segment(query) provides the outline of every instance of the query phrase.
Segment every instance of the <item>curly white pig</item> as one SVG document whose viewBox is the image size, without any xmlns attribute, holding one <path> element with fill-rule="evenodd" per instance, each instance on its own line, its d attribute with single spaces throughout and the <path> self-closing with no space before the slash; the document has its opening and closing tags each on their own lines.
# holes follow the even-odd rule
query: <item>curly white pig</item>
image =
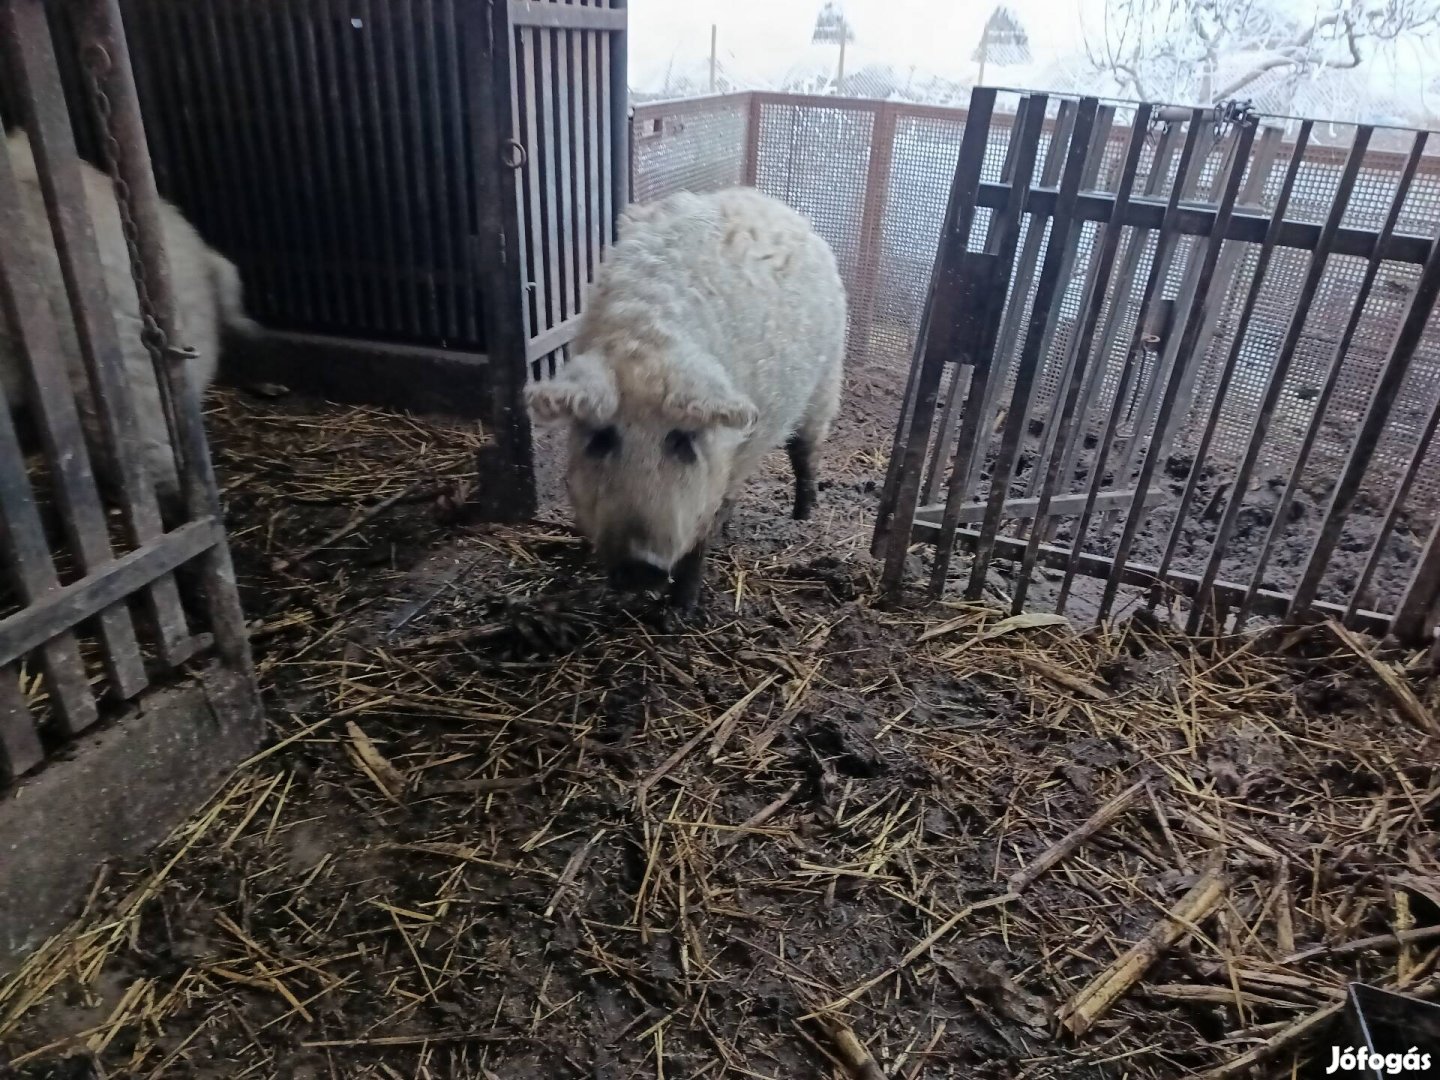
<svg viewBox="0 0 1440 1080">
<path fill-rule="evenodd" d="M 82 182 L 120 342 L 122 368 L 131 391 L 140 457 L 164 504 L 176 499 L 178 481 L 167 423 L 152 362 L 141 340 L 141 315 L 117 204 L 109 177 L 81 161 Z M 259 329 L 244 314 L 240 277 L 234 265 L 207 244 L 174 206 L 162 202 L 161 221 L 170 268 L 180 340 L 198 351 L 187 372 L 190 393 L 202 394 L 215 375 L 224 331 L 253 335 Z M 55 318 L 61 351 L 85 427 L 93 438 L 98 432 L 98 422 L 32 150 L 25 132 L 18 130 L 7 135 L 4 149 L 19 190 L 24 234 L 9 241 L 27 243 L 29 260 Z M 29 405 L 29 382 L 21 352 L 4 312 L 0 310 L 0 388 L 13 411 Z M 94 462 L 103 482 L 114 483 L 105 454 Z"/>
<path fill-rule="evenodd" d="M 785 444 L 795 473 L 794 517 L 805 520 L 815 503 L 814 462 L 839 408 L 846 337 L 846 297 L 833 252 L 802 215 L 751 188 L 707 194 L 682 193 L 630 210 L 621 218 L 619 241 L 606 257 L 578 326 L 572 359 L 556 377 L 527 388 L 528 406 L 537 423 L 569 425 L 568 491 L 578 529 L 587 536 L 618 589 L 658 589 L 670 582 L 673 605 L 689 610 L 698 601 L 708 546 L 724 525 L 736 497 L 767 453 Z"/>
</svg>

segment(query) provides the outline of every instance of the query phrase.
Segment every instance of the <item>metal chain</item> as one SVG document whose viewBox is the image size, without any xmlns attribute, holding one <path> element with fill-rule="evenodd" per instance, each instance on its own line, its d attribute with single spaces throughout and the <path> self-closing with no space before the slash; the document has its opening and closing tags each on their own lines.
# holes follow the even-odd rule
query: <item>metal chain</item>
<svg viewBox="0 0 1440 1080">
<path fill-rule="evenodd" d="M 101 74 L 110 70 L 112 59 L 102 46 L 94 45 L 89 50 L 85 71 L 93 104 L 100 121 L 100 141 L 116 198 L 121 225 L 137 296 L 142 323 L 141 340 L 158 368 L 167 362 L 168 339 L 158 320 L 154 304 L 148 292 L 144 267 L 139 248 L 138 232 L 133 213 L 133 195 L 120 170 L 121 146 L 114 132 L 112 104 L 101 82 Z"/>
</svg>

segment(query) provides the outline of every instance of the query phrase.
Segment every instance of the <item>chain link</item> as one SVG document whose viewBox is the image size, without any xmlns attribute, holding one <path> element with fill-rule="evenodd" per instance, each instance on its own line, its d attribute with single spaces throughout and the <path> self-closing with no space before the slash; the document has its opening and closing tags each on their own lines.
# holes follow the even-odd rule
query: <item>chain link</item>
<svg viewBox="0 0 1440 1080">
<path fill-rule="evenodd" d="M 158 367 L 167 363 L 168 339 L 158 320 L 155 307 L 148 291 L 143 261 L 140 254 L 137 228 L 133 213 L 133 195 L 120 170 L 121 147 L 113 127 L 113 107 L 101 81 L 101 74 L 110 68 L 112 60 L 103 47 L 96 45 L 89 50 L 85 71 L 93 104 L 100 121 L 100 141 L 116 198 L 120 220 L 138 300 L 142 324 L 141 341 Z"/>
</svg>

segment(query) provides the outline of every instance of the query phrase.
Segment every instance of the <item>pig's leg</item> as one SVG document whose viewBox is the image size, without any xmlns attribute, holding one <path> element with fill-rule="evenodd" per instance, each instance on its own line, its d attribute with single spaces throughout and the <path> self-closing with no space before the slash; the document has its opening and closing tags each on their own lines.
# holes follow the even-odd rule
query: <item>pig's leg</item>
<svg viewBox="0 0 1440 1080">
<path fill-rule="evenodd" d="M 696 543 L 695 547 L 681 559 L 674 570 L 670 596 L 670 606 L 684 612 L 692 611 L 697 605 L 704 580 L 704 574 L 711 538 L 707 535 Z"/>
<path fill-rule="evenodd" d="M 727 496 L 722 502 L 716 517 L 712 534 L 713 538 L 729 537 L 731 520 L 734 512 L 735 500 L 733 496 Z"/>
<path fill-rule="evenodd" d="M 797 521 L 810 518 L 817 496 L 817 487 L 815 475 L 815 460 L 826 440 L 839 407 L 843 373 L 841 361 L 842 350 L 837 349 L 834 359 L 824 370 L 808 404 L 799 428 L 786 445 L 795 475 L 796 496 L 793 516 Z"/>
<path fill-rule="evenodd" d="M 807 436 L 797 433 L 787 441 L 787 450 L 794 474 L 795 486 L 795 498 L 793 516 L 795 520 L 805 520 L 809 518 L 817 497 L 816 484 L 813 468 L 813 445 Z"/>
</svg>

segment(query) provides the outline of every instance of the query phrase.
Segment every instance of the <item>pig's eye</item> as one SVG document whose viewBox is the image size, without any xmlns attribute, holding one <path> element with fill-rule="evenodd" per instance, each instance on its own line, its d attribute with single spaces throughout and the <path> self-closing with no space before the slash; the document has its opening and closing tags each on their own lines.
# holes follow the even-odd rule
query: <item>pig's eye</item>
<svg viewBox="0 0 1440 1080">
<path fill-rule="evenodd" d="M 585 449 L 586 455 L 595 458 L 603 458 L 613 453 L 618 449 L 620 442 L 620 436 L 615 427 L 611 426 L 597 430 L 591 433 Z"/>
<path fill-rule="evenodd" d="M 664 446 L 666 453 L 687 464 L 694 464 L 697 459 L 693 433 L 677 430 L 672 430 L 666 436 Z"/>
</svg>

